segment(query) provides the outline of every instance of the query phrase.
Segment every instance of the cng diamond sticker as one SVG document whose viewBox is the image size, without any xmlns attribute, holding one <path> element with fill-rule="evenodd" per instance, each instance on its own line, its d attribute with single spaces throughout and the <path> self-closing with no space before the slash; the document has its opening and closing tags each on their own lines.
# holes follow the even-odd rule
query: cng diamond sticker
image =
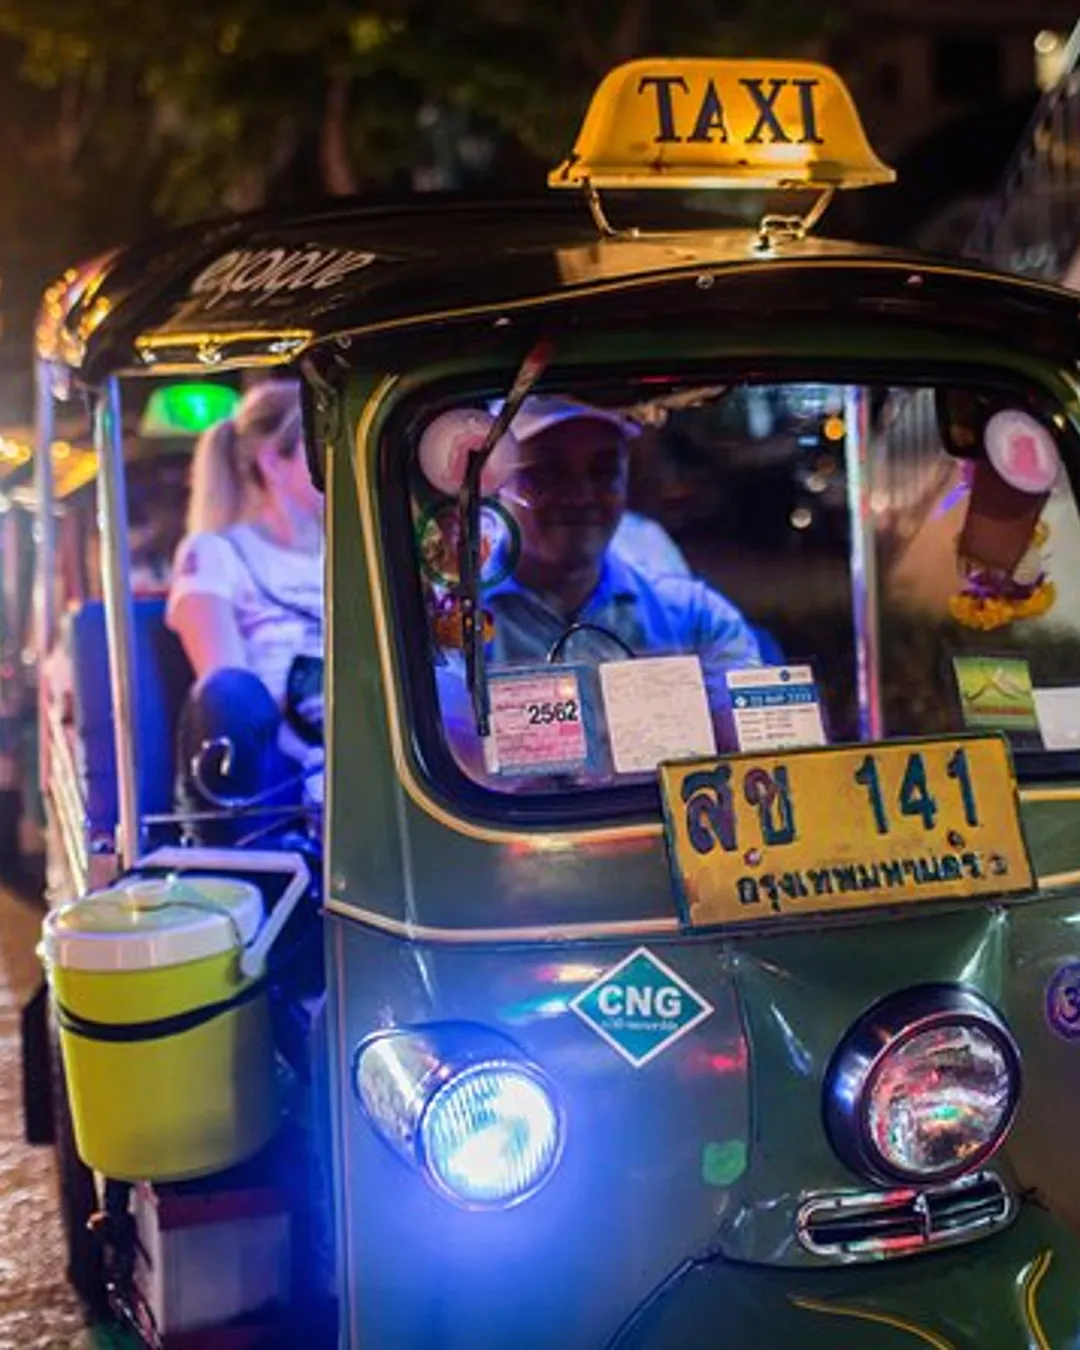
<svg viewBox="0 0 1080 1350">
<path fill-rule="evenodd" d="M 572 1001 L 570 1008 L 634 1067 L 642 1067 L 712 1013 L 714 1008 L 668 966 L 642 946 L 599 978 Z"/>
</svg>

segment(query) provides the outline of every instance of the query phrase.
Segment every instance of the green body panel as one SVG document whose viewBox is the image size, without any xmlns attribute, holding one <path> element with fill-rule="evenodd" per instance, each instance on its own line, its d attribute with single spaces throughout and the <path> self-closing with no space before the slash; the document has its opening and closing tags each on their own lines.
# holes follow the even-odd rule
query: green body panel
<svg viewBox="0 0 1080 1350">
<path fill-rule="evenodd" d="M 860 1269 L 850 1269 L 793 1278 L 790 1273 L 732 1266 L 716 1261 L 692 1267 L 669 1285 L 613 1345 L 612 1350 L 667 1350 L 752 1345 L 766 1348 L 796 1346 L 803 1350 L 975 1350 L 1069 1350 L 1080 1338 L 1080 1248 L 1052 1217 L 1028 1205 L 1011 1229 L 975 1247 Z"/>
<path fill-rule="evenodd" d="M 1073 793 L 1072 799 L 1046 800 L 1021 802 L 1022 821 L 1037 874 L 1044 877 L 1080 869 L 1080 785 L 1061 786 L 1063 797 L 1066 791 Z"/>
<path fill-rule="evenodd" d="M 358 511 L 358 495 L 348 440 L 331 451 L 327 509 L 329 518 L 328 543 L 331 578 L 327 599 L 328 664 L 327 672 L 333 733 L 327 737 L 328 852 L 331 894 L 354 896 L 358 906 L 392 914 L 402 914 L 408 868 L 399 834 L 403 790 L 395 775 L 386 712 L 386 692 L 376 657 L 376 629 Z M 355 390 L 361 400 L 369 386 L 365 384 Z"/>
<path fill-rule="evenodd" d="M 518 1350 L 596 1350 L 688 1262 L 693 1270 L 655 1305 L 671 1307 L 677 1328 L 626 1342 L 649 1347 L 750 1344 L 751 1332 L 768 1345 L 904 1345 L 896 1328 L 862 1325 L 792 1304 L 793 1295 L 893 1313 L 938 1330 L 956 1350 L 1033 1346 L 1016 1321 L 1016 1284 L 1044 1250 L 1054 1249 L 1039 1305 L 1052 1347 L 1074 1345 L 1080 1316 L 1079 1172 L 1070 1159 L 1080 1117 L 1080 1044 L 1058 1039 L 1042 1016 L 1044 975 L 1069 956 L 1080 905 L 1065 896 L 1003 905 L 982 902 L 951 912 L 923 909 L 783 933 L 681 935 L 644 943 L 715 1011 L 643 1068 L 633 1068 L 573 1012 L 569 1004 L 597 975 L 622 961 L 640 942 L 436 944 L 399 939 L 334 914 L 329 921 L 332 986 L 329 1029 L 339 1087 L 333 1099 L 341 1230 L 338 1267 L 352 1344 L 426 1345 L 437 1309 L 438 1343 L 450 1350 L 502 1350 L 508 1331 L 543 1288 L 542 1308 L 513 1338 Z M 1005 1011 L 1025 1063 L 1025 1101 L 1014 1132 L 990 1166 L 1023 1201 L 1012 1229 L 970 1237 L 959 1246 L 893 1260 L 869 1259 L 853 1265 L 805 1249 L 797 1238 L 797 1214 L 807 1199 L 878 1193 L 836 1158 L 822 1124 L 823 1082 L 835 1045 L 866 1008 L 886 996 L 929 981 L 964 984 Z M 567 1118 L 567 1151 L 550 1183 L 527 1203 L 498 1215 L 479 1215 L 448 1205 L 383 1145 L 358 1107 L 346 1075 L 356 1046 L 379 1027 L 446 1020 L 480 1023 L 506 1032 L 556 1083 Z M 405 1295 L 417 1287 L 426 1292 L 420 1305 Z"/>
<path fill-rule="evenodd" d="M 748 1167 L 736 1189 L 733 1212 L 721 1227 L 721 1245 L 726 1255 L 743 1261 L 807 1263 L 812 1260 L 795 1241 L 793 1215 L 807 1193 L 843 1191 L 858 1181 L 829 1148 L 821 1123 L 821 1086 L 828 1058 L 858 1014 L 889 992 L 925 983 L 964 983 L 1000 1007 L 1003 995 L 1005 954 L 1013 915 L 979 903 L 965 911 L 860 922 L 843 927 L 731 940 L 733 961 L 754 1069 L 755 1095 L 754 1134 Z"/>
<path fill-rule="evenodd" d="M 1059 876 L 1080 868 L 1079 800 L 1030 800 L 1022 806 L 1037 874 L 1060 879 L 1029 899 L 914 905 L 720 932 L 680 930 L 664 841 L 659 829 L 567 838 L 538 828 L 496 831 L 464 816 L 436 785 L 423 781 L 404 700 L 400 653 L 427 635 L 402 632 L 386 567 L 378 486 L 381 428 L 407 398 L 432 380 L 469 379 L 504 389 L 521 354 L 503 347 L 442 365 L 434 337 L 431 368 L 382 389 L 357 379 L 346 393 L 343 431 L 329 458 L 331 595 L 328 922 L 335 1176 L 341 1197 L 338 1254 L 346 1343 L 501 1350 L 510 1338 L 519 1350 L 597 1350 L 627 1324 L 626 1347 L 942 1345 L 957 1350 L 1077 1344 L 1080 1264 L 1076 1236 L 1060 1221 L 1080 1218 L 1080 1174 L 1068 1154 L 1080 1125 L 1080 1046 L 1061 1039 L 1045 1021 L 1044 984 L 1080 943 L 1080 889 Z M 837 1159 L 822 1126 L 822 1084 L 836 1044 L 870 1004 L 926 982 L 965 984 L 1001 1008 L 1014 1028 L 1026 1067 L 1025 1101 L 1012 1139 L 989 1166 L 1051 1207 L 1052 1218 L 1025 1201 L 1012 1229 L 927 1255 L 846 1266 L 799 1243 L 795 1218 L 806 1199 L 875 1191 Z M 568 1119 L 567 1154 L 541 1193 L 501 1216 L 478 1216 L 449 1206 L 385 1148 L 358 1107 L 347 1079 L 354 1048 L 378 1028 L 444 1019 L 474 1021 L 509 1034 L 558 1084 Z M 808 362 L 884 360 L 993 366 L 1039 382 L 1075 411 L 1075 389 L 1068 375 L 1009 350 L 963 348 L 931 331 L 779 326 L 767 336 L 725 331 L 715 341 L 638 332 L 566 337 L 557 358 L 578 365 L 656 362 L 656 351 L 696 358 L 806 357 Z M 635 1070 L 573 1013 L 569 1001 L 644 943 L 716 1010 L 647 1066 Z M 1024 1289 L 1036 1276 L 1045 1343 L 1033 1337 Z M 394 758 L 390 709 L 400 716 L 404 773 Z M 814 1309 L 793 1299 L 841 1302 L 864 1316 Z M 386 667 L 378 645 L 380 624 L 391 637 Z M 357 425 L 367 427 L 365 442 L 350 452 Z"/>
<path fill-rule="evenodd" d="M 1064 965 L 1080 962 L 1080 904 L 1074 896 L 1029 904 L 1012 916 L 1008 979 L 1002 1008 L 1022 1048 L 1024 1059 L 1024 1086 L 1017 1120 L 1008 1142 L 1008 1156 L 1021 1186 L 1045 1198 L 1080 1234 L 1080 1167 L 1077 1163 L 1077 1142 L 1080 1137 L 1080 1039 L 1067 1039 L 1054 1030 L 1047 1015 L 1046 989 L 1055 973 Z"/>
</svg>

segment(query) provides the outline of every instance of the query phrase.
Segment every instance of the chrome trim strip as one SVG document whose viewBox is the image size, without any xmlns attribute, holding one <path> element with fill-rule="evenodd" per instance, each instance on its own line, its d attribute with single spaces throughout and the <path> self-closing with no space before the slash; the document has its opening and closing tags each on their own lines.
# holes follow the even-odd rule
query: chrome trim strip
<svg viewBox="0 0 1080 1350">
<path fill-rule="evenodd" d="M 1035 877 L 1039 891 L 1062 889 L 1080 885 L 1080 868 L 1068 871 Z"/>
<path fill-rule="evenodd" d="M 61 855 L 59 862 L 69 889 L 59 894 L 53 880 L 54 871 L 51 862 L 47 872 L 45 894 L 46 906 L 51 909 L 86 893 L 88 880 L 88 871 L 81 866 L 77 857 L 65 823 L 62 819 L 54 800 L 46 798 L 44 804 L 46 823 L 46 850 L 58 847 Z"/>
<path fill-rule="evenodd" d="M 44 795 L 47 803 L 51 804 L 53 817 L 60 836 L 69 871 L 80 892 L 85 889 L 89 869 L 88 826 L 77 771 L 63 727 L 56 710 L 50 707 L 47 711 L 48 756 L 51 767 L 50 779 Z"/>
<path fill-rule="evenodd" d="M 1054 1252 L 1049 1249 L 1042 1252 L 1027 1268 L 1023 1276 L 1022 1285 L 1024 1296 L 1024 1315 L 1034 1342 L 1034 1350 L 1054 1350 L 1042 1322 L 1038 1307 L 1038 1291 L 1052 1263 Z"/>
<path fill-rule="evenodd" d="M 635 935 L 676 934 L 718 940 L 731 935 L 731 928 L 684 930 L 676 917 L 635 920 L 621 920 L 591 924 L 536 925 L 521 928 L 501 927 L 467 929 L 411 924 L 330 896 L 323 903 L 323 911 L 403 939 L 453 944 L 496 941 L 502 943 L 564 941 L 631 938 Z M 1037 879 L 1039 887 L 1080 881 L 1079 871 L 1064 880 L 1054 877 Z M 767 924 L 755 928 L 755 934 L 779 931 L 785 927 L 786 917 L 773 927 Z M 875 912 L 871 909 L 860 912 L 864 921 Z M 846 911 L 836 917 L 850 919 L 852 912 Z"/>
<path fill-rule="evenodd" d="M 805 1200 L 795 1215 L 795 1231 L 799 1244 L 811 1255 L 846 1264 L 896 1258 L 971 1240 L 1006 1226 L 1015 1216 L 1018 1202 L 997 1173 L 983 1171 L 969 1174 L 946 1186 L 921 1189 L 902 1188 L 885 1191 L 814 1195 Z M 983 1188 L 992 1188 L 994 1195 L 986 1197 L 985 1203 L 998 1202 L 998 1212 L 980 1214 L 969 1222 L 942 1228 L 942 1208 L 947 1218 L 950 1203 L 962 1204 L 967 1196 Z M 831 1222 L 857 1222 L 861 1217 L 869 1226 L 880 1227 L 879 1234 L 849 1241 L 821 1242 L 813 1231 Z M 917 1222 L 919 1231 L 908 1234 L 897 1233 L 894 1229 Z"/>
<path fill-rule="evenodd" d="M 649 935 L 677 934 L 682 930 L 676 917 L 588 924 L 554 924 L 509 928 L 504 927 L 456 929 L 419 925 L 395 919 L 328 897 L 322 906 L 325 912 L 402 939 L 454 945 L 481 943 L 546 943 L 591 940 L 630 940 Z"/>
<path fill-rule="evenodd" d="M 227 872 L 253 872 L 302 874 L 310 877 L 306 860 L 299 854 L 291 851 L 263 849 L 259 850 L 220 847 L 182 846 L 165 845 L 139 856 L 133 866 L 138 868 L 149 867 L 169 867 L 180 873 L 186 870 L 211 868 Z"/>
<path fill-rule="evenodd" d="M 794 1308 L 835 1317 L 845 1317 L 875 1325 L 885 1326 L 915 1339 L 932 1350 L 961 1350 L 951 1341 L 946 1339 L 931 1329 L 899 1316 L 873 1309 L 851 1307 L 837 1302 L 828 1302 L 797 1295 L 789 1295 L 789 1301 Z"/>
</svg>

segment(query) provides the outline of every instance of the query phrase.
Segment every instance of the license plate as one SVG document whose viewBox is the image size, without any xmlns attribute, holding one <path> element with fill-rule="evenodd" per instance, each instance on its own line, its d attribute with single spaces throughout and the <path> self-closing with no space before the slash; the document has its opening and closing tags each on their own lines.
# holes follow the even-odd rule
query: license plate
<svg viewBox="0 0 1080 1350">
<path fill-rule="evenodd" d="M 659 769 L 670 858 L 686 916 L 695 927 L 941 899 L 1016 894 L 1033 889 L 1034 875 L 1020 822 L 1015 780 L 1007 744 L 999 734 L 941 740 L 899 742 L 739 755 L 662 765 Z"/>
</svg>

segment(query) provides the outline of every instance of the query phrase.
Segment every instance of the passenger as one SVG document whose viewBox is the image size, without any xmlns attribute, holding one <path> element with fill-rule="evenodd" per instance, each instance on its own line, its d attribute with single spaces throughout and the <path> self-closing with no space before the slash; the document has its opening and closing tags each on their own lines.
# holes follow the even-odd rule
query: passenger
<svg viewBox="0 0 1080 1350">
<path fill-rule="evenodd" d="M 495 619 L 491 658 L 500 664 L 547 660 L 572 625 L 585 625 L 573 651 L 581 653 L 581 640 L 596 646 L 609 633 L 624 655 L 698 653 L 707 672 L 761 662 L 756 638 L 737 608 L 688 571 L 639 566 L 629 548 L 614 542 L 626 509 L 631 427 L 618 415 L 564 398 L 538 396 L 527 399 L 510 427 L 517 445 L 511 473 L 499 492 L 521 533 L 521 550 L 514 576 L 484 592 L 484 605 Z M 616 656 L 609 638 L 603 648 L 606 660 Z"/>
<path fill-rule="evenodd" d="M 559 397 L 528 397 L 513 423 L 513 461 L 499 494 L 520 531 L 520 551 L 514 575 L 483 591 L 482 604 L 494 623 L 487 649 L 489 668 L 562 660 L 590 663 L 653 655 L 698 654 L 719 739 L 726 741 L 727 694 L 722 675 L 727 669 L 762 663 L 756 635 L 736 608 L 684 565 L 677 571 L 673 562 L 644 566 L 632 553 L 633 537 L 620 541 L 616 533 L 625 514 L 631 426 L 613 413 Z M 461 765 L 474 777 L 486 778 L 460 662 L 451 658 L 438 668 L 436 677 L 444 725 L 452 748 Z M 657 559 L 654 538 L 644 557 Z"/>
<path fill-rule="evenodd" d="M 233 751 L 203 765 L 202 778 L 215 796 L 244 799 L 283 785 L 272 801 L 279 805 L 301 801 L 303 774 L 321 766 L 324 530 L 321 497 L 311 480 L 303 450 L 302 421 L 298 390 L 293 383 L 274 378 L 249 388 L 234 415 L 204 432 L 195 450 L 186 535 L 177 551 L 165 620 L 180 638 L 197 678 L 182 715 L 179 736 L 181 805 L 203 807 L 209 803 L 192 778 L 192 764 L 207 743 L 227 738 Z"/>
</svg>

